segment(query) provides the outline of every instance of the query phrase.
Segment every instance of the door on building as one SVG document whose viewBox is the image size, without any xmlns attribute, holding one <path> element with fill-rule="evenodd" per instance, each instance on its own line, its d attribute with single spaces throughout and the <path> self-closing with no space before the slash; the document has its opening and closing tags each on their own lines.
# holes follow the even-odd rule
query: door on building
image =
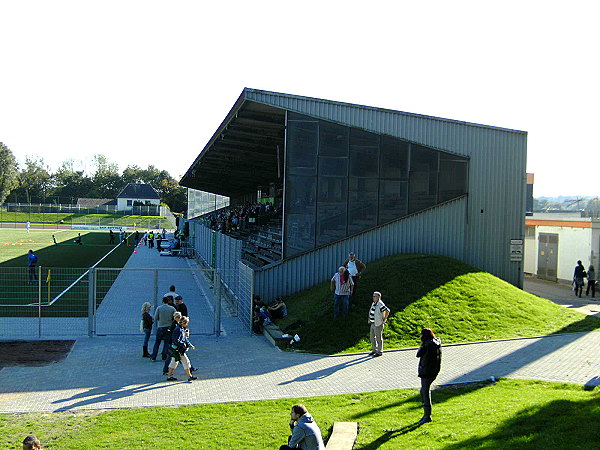
<svg viewBox="0 0 600 450">
<path fill-rule="evenodd" d="M 541 278 L 557 281 L 558 244 L 559 235 L 554 233 L 538 233 L 538 264 L 537 275 Z"/>
</svg>

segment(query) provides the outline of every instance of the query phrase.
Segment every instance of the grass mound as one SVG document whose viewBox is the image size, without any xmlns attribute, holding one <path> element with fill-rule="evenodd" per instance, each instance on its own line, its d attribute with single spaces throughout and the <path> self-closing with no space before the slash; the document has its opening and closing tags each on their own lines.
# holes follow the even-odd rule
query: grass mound
<svg viewBox="0 0 600 450">
<path fill-rule="evenodd" d="M 289 316 L 277 323 L 281 329 L 300 334 L 302 341 L 293 347 L 307 351 L 327 354 L 370 351 L 368 317 L 372 292 L 377 290 L 382 292 L 383 300 L 391 310 L 391 316 L 384 330 L 384 345 L 386 349 L 418 346 L 421 327 L 431 327 L 445 344 L 592 330 L 600 327 L 600 318 L 587 316 L 554 304 L 550 301 L 525 292 L 498 278 L 455 259 L 433 255 L 398 255 L 371 262 L 363 274 L 349 316 L 333 320 L 333 295 L 329 290 L 329 281 L 285 299 Z M 304 324 L 297 327 L 299 320 Z"/>
</svg>

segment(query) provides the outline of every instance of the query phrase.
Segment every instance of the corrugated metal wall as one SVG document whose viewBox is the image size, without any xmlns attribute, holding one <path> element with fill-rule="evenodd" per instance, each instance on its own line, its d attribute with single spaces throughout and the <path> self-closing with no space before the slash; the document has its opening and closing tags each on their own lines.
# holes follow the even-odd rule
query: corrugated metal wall
<svg viewBox="0 0 600 450">
<path fill-rule="evenodd" d="M 470 157 L 469 172 L 469 195 L 466 215 L 467 223 L 461 233 L 465 234 L 467 249 L 464 255 L 465 261 L 492 273 L 521 288 L 523 280 L 522 263 L 510 262 L 509 257 L 510 239 L 523 238 L 525 227 L 526 148 L 527 134 L 522 132 L 412 114 L 329 101 L 246 89 L 246 99 L 350 126 L 359 127 L 371 132 L 381 133 Z M 441 223 L 437 222 L 436 227 L 446 227 Z M 433 253 L 441 253 L 432 248 Z"/>
<path fill-rule="evenodd" d="M 288 296 L 331 278 L 350 251 L 354 251 L 359 259 L 366 263 L 383 257 L 401 253 L 416 253 L 439 254 L 465 260 L 467 197 L 456 200 L 360 234 L 288 260 L 265 270 L 254 272 L 254 293 L 269 301 L 278 296 Z"/>
</svg>

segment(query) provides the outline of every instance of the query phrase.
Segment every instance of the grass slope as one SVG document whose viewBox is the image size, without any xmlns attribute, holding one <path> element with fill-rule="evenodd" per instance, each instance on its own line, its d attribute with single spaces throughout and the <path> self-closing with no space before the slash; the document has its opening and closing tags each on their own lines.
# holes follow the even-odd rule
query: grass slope
<svg viewBox="0 0 600 450">
<path fill-rule="evenodd" d="M 182 449 L 277 449 L 288 437 L 289 407 L 295 403 L 303 402 L 314 416 L 326 440 L 330 434 L 334 421 L 355 421 L 359 423 L 359 432 L 355 449 L 440 449 L 491 448 L 508 449 L 589 448 L 600 441 L 600 394 L 596 391 L 585 391 L 579 386 L 555 383 L 503 379 L 493 385 L 485 383 L 433 390 L 434 422 L 419 427 L 416 423 L 422 412 L 417 390 L 399 390 L 298 399 L 285 399 L 255 402 L 212 404 L 173 408 L 149 408 L 98 412 L 0 415 L 0 448 L 17 448 L 25 435 L 36 434 L 46 449 L 93 449 L 157 448 Z"/>
<path fill-rule="evenodd" d="M 384 301 L 391 310 L 391 316 L 384 331 L 385 349 L 418 346 L 421 327 L 431 327 L 445 344 L 591 330 L 600 327 L 600 318 L 587 316 L 554 304 L 550 301 L 525 292 L 491 275 L 452 258 L 432 255 L 398 255 L 377 260 L 369 264 L 361 279 L 355 302 L 348 316 L 333 321 L 333 296 L 329 291 L 329 283 L 323 283 L 286 299 L 289 316 L 277 323 L 282 329 L 299 333 L 302 340 L 295 348 L 318 353 L 340 353 L 370 351 L 368 316 L 373 290 L 382 291 Z M 288 329 L 289 325 L 301 320 L 305 324 L 298 329 Z"/>
</svg>

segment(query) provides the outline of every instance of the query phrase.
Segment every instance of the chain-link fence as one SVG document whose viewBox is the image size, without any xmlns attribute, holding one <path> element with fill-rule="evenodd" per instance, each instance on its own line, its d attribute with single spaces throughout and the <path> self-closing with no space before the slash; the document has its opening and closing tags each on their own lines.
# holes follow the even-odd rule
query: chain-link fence
<svg viewBox="0 0 600 450">
<path fill-rule="evenodd" d="M 53 229 L 70 228 L 74 226 L 123 227 L 143 229 L 160 229 L 164 228 L 171 229 L 175 227 L 175 219 L 169 209 L 163 206 L 136 206 L 134 210 L 125 212 L 115 210 L 116 207 L 82 208 L 72 205 L 16 204 L 6 203 L 0 206 L 0 226 L 6 228 L 23 228 L 28 221 L 33 228 Z"/>
<path fill-rule="evenodd" d="M 223 330 L 223 318 L 239 315 L 239 307 L 232 308 L 232 302 L 221 282 L 219 271 L 211 269 L 147 269 L 103 268 L 82 269 L 66 268 L 47 268 L 38 266 L 34 271 L 24 268 L 0 268 L 0 337 L 37 337 L 96 335 L 131 335 L 140 334 L 141 308 L 144 302 L 150 302 L 152 315 L 171 285 L 178 286 L 191 320 L 190 327 L 192 334 L 219 335 Z M 236 330 L 229 324 L 229 333 L 244 332 L 249 324 L 245 323 Z M 236 319 L 234 324 L 241 323 Z"/>
</svg>

